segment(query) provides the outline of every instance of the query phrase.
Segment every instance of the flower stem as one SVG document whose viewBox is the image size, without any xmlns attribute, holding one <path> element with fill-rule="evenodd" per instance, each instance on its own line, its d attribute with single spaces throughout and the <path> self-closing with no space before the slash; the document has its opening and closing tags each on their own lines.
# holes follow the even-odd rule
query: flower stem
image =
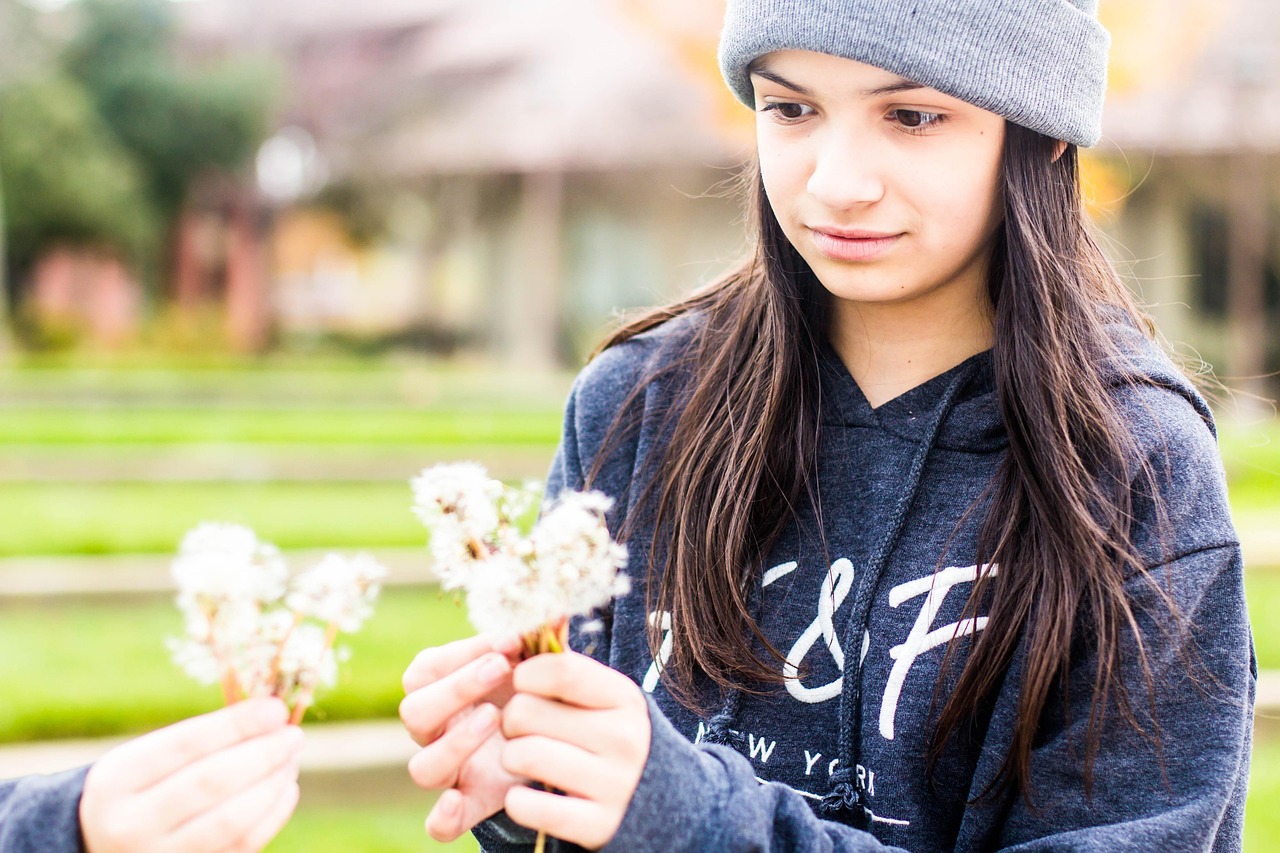
<svg viewBox="0 0 1280 853">
<path fill-rule="evenodd" d="M 309 687 L 298 699 L 290 715 L 289 725 L 300 725 L 305 714 L 311 705 L 314 693 L 314 687 Z M 336 622 L 331 622 L 327 627 L 325 644 L 321 653 L 321 658 L 331 649 L 339 632 L 339 628 Z"/>
<path fill-rule="evenodd" d="M 568 617 L 562 617 L 552 623 L 545 624 L 524 635 L 522 659 L 527 659 L 538 654 L 549 653 L 562 653 L 568 649 Z M 534 853 L 544 853 L 547 839 L 546 831 L 539 831 L 535 844 Z M 554 789 L 547 789 L 554 793 Z"/>
</svg>

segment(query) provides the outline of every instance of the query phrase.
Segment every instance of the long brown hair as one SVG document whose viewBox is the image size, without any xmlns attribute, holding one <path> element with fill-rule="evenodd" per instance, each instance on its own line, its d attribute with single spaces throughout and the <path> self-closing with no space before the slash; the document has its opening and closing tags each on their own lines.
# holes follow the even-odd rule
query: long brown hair
<svg viewBox="0 0 1280 853">
<path fill-rule="evenodd" d="M 1150 333 L 1149 325 L 1091 235 L 1081 199 L 1077 151 L 1070 145 L 1055 159 L 1056 141 L 1008 123 L 1002 161 L 1005 219 L 992 245 L 988 287 L 994 322 L 993 360 L 997 394 L 1010 446 L 989 492 L 990 504 L 979 530 L 977 564 L 999 564 L 1000 573 L 979 578 L 968 601 L 966 618 L 985 605 L 989 621 L 972 646 L 938 718 L 929 757 L 931 767 L 953 736 L 989 708 L 1019 647 L 1025 654 L 1012 747 L 991 789 L 1017 788 L 1031 802 L 1030 755 L 1038 724 L 1050 701 L 1060 696 L 1074 641 L 1086 641 L 1097 661 L 1085 753 L 1088 788 L 1104 718 L 1111 706 L 1141 731 L 1120 679 L 1123 638 L 1135 640 L 1144 673 L 1147 665 L 1124 581 L 1145 570 L 1131 540 L 1133 485 L 1144 469 L 1108 389 L 1101 365 L 1118 356 L 1103 326 L 1117 314 Z M 690 297 L 627 322 L 604 342 L 602 350 L 676 317 L 697 311 L 701 318 L 685 351 L 682 372 L 691 377 L 649 487 L 654 507 L 648 590 L 650 610 L 669 610 L 675 630 L 663 681 L 680 701 L 696 707 L 700 674 L 724 690 L 756 692 L 781 681 L 782 654 L 768 642 L 751 614 L 750 598 L 766 556 L 805 500 L 817 508 L 813 485 L 819 442 L 817 358 L 831 298 L 783 234 L 769 205 L 756 167 L 745 172 L 757 236 L 753 256 L 721 280 Z M 655 623 L 648 639 L 656 658 L 662 636 Z M 960 643 L 951 643 L 942 666 L 945 674 Z"/>
</svg>

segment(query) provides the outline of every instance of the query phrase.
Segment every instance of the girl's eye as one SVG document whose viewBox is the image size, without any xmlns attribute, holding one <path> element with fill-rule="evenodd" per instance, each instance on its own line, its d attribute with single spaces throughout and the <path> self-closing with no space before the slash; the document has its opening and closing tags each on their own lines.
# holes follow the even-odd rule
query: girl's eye
<svg viewBox="0 0 1280 853">
<path fill-rule="evenodd" d="M 946 116 L 938 113 L 907 109 L 895 109 L 888 114 L 908 133 L 922 133 L 940 124 L 946 120 Z"/>
<path fill-rule="evenodd" d="M 789 102 L 772 102 L 766 104 L 760 112 L 772 112 L 785 121 L 796 121 L 814 113 L 813 108 L 802 104 Z"/>
</svg>

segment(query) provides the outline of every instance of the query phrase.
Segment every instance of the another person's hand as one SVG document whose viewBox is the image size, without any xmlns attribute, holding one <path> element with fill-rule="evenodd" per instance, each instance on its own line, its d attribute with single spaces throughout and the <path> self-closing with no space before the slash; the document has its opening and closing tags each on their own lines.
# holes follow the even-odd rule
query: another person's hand
<svg viewBox="0 0 1280 853">
<path fill-rule="evenodd" d="M 400 717 L 413 738 L 422 748 L 409 762 L 409 773 L 419 787 L 442 792 L 426 820 L 426 831 L 438 841 L 451 841 L 501 810 L 508 790 L 520 781 L 503 769 L 500 760 L 504 740 L 500 728 L 500 709 L 511 696 L 511 671 L 520 654 L 520 639 L 514 635 L 482 635 L 422 651 L 406 670 L 403 680 L 406 696 L 400 706 Z"/>
<path fill-rule="evenodd" d="M 102 757 L 88 772 L 78 813 L 88 853 L 255 853 L 264 847 L 288 821 L 298 801 L 298 761 L 304 739 L 300 728 L 287 725 L 288 711 L 280 700 L 253 699 L 184 721 L 123 744 Z"/>
<path fill-rule="evenodd" d="M 617 832 L 639 782 L 648 756 L 652 732 L 647 703 L 639 686 L 624 675 L 584 655 L 568 652 L 538 655 L 518 665 L 512 675 L 515 692 L 502 713 L 503 732 L 508 740 L 502 752 L 502 765 L 513 774 L 534 780 L 564 795 L 518 785 L 511 788 L 504 803 L 508 817 L 520 824 L 593 850 L 605 846 Z"/>
</svg>

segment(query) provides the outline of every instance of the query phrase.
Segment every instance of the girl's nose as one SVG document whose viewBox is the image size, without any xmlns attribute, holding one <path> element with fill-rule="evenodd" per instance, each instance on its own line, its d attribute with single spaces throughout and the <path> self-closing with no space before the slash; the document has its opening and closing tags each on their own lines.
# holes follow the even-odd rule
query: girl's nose
<svg viewBox="0 0 1280 853">
<path fill-rule="evenodd" d="M 844 210 L 875 203 L 884 197 L 886 188 L 881 166 L 872 145 L 858 144 L 846 138 L 833 138 L 819 149 L 807 187 L 810 194 L 827 208 L 834 210 Z"/>
</svg>

